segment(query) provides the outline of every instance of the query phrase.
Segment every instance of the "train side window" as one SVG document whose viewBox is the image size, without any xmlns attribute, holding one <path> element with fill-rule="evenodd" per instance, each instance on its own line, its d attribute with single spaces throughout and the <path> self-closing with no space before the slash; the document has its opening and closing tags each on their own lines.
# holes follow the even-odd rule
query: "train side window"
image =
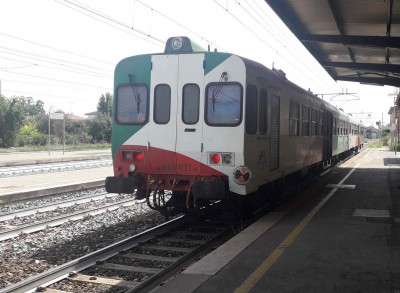
<svg viewBox="0 0 400 293">
<path fill-rule="evenodd" d="M 121 85 L 117 88 L 116 103 L 116 108 L 115 115 L 117 123 L 122 124 L 126 124 L 141 125 L 147 123 L 148 105 L 148 90 L 146 85 L 134 84 L 125 84 Z"/>
<path fill-rule="evenodd" d="M 257 88 L 253 85 L 247 85 L 246 94 L 246 115 L 245 122 L 246 132 L 249 134 L 255 134 L 257 131 L 257 122 L 258 116 L 257 118 L 258 98 L 258 92 Z"/>
<path fill-rule="evenodd" d="M 207 86 L 206 91 L 206 95 L 205 122 L 211 126 L 236 126 L 240 124 L 242 120 L 242 88 L 240 84 L 236 83 L 229 83 L 226 82 L 222 83 L 212 83 Z"/>
<path fill-rule="evenodd" d="M 318 132 L 319 136 L 324 136 L 324 129 L 325 115 L 324 111 L 320 110 L 319 113 L 319 130 Z"/>
<path fill-rule="evenodd" d="M 302 110 L 302 136 L 309 136 L 310 134 L 310 110 L 309 106 L 303 105 Z"/>
<path fill-rule="evenodd" d="M 197 123 L 199 120 L 199 109 L 200 93 L 200 89 L 198 85 L 196 84 L 187 84 L 183 87 L 182 102 L 182 121 L 186 124 L 192 125 Z"/>
<path fill-rule="evenodd" d="M 318 110 L 314 108 L 312 108 L 311 111 L 311 135 L 313 136 L 317 136 L 318 134 Z"/>
<path fill-rule="evenodd" d="M 268 127 L 267 120 L 267 106 L 268 108 L 267 99 L 267 93 L 266 91 L 262 89 L 260 92 L 259 103 L 259 130 L 261 134 L 266 134 L 267 132 L 267 125 Z"/>
<path fill-rule="evenodd" d="M 160 84 L 155 87 L 154 94 L 154 114 L 153 118 L 155 123 L 160 124 L 166 124 L 169 122 L 170 118 L 171 96 L 171 89 L 169 85 L 165 84 Z"/>
<path fill-rule="evenodd" d="M 299 125 L 300 121 L 300 106 L 299 104 L 292 101 L 290 103 L 290 108 L 289 135 L 292 136 L 299 136 L 300 132 L 299 129 L 300 129 Z"/>
<path fill-rule="evenodd" d="M 340 120 L 340 135 L 344 135 L 344 121 L 342 120 Z"/>
</svg>

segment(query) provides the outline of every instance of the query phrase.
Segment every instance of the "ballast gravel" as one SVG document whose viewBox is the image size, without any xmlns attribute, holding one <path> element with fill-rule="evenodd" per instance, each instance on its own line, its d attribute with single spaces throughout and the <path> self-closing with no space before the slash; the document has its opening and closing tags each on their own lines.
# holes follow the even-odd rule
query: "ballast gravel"
<svg viewBox="0 0 400 293">
<path fill-rule="evenodd" d="M 82 256 L 88 253 L 107 246 L 155 226 L 165 221 L 164 217 L 149 209 L 145 203 L 139 203 L 135 205 L 127 207 L 123 207 L 94 216 L 88 216 L 81 220 L 68 222 L 58 227 L 51 227 L 33 234 L 22 234 L 15 238 L 0 242 L 0 288 L 3 288 L 34 275 Z"/>
</svg>

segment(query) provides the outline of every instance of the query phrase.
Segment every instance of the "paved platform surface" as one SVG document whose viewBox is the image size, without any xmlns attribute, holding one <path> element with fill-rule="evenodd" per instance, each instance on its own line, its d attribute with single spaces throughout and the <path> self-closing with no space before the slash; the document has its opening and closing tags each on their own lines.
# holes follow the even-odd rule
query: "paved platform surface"
<svg viewBox="0 0 400 293">
<path fill-rule="evenodd" d="M 77 191 L 83 188 L 104 186 L 105 177 L 113 175 L 112 165 L 107 167 L 102 167 L 62 172 L 47 173 L 27 176 L 20 176 L 0 178 L 0 203 L 6 203 L 12 201 L 25 200 L 50 194 L 61 192 Z M 50 163 L 57 162 L 64 162 L 82 160 L 97 160 L 111 158 L 111 150 L 102 150 L 100 151 L 90 151 L 68 152 L 51 152 L 50 155 L 46 152 L 2 154 L 0 156 L 0 167 Z"/>
<path fill-rule="evenodd" d="M 200 293 L 219 292 L 263 292 L 270 293 L 293 292 L 321 292 L 400 293 L 400 155 L 390 151 L 374 149 L 366 149 L 320 179 L 318 182 L 277 209 L 270 213 L 204 258 L 158 288 L 153 292 L 193 292 Z"/>
</svg>

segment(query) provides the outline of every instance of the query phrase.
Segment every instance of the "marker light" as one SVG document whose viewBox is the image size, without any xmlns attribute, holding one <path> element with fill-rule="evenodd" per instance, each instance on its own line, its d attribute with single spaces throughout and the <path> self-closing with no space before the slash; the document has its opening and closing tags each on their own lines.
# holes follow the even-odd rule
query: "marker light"
<svg viewBox="0 0 400 293">
<path fill-rule="evenodd" d="M 144 157 L 142 152 L 134 152 L 134 160 L 137 161 L 142 161 Z"/>
<path fill-rule="evenodd" d="M 211 162 L 215 164 L 221 163 L 220 162 L 221 160 L 221 156 L 218 154 L 212 154 L 211 157 Z"/>
</svg>

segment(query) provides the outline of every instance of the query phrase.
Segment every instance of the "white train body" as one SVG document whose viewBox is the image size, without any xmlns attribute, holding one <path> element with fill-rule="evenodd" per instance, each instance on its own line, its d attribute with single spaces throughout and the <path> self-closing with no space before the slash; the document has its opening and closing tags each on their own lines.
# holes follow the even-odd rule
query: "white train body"
<svg viewBox="0 0 400 293">
<path fill-rule="evenodd" d="M 179 38 L 184 45 L 182 49 L 175 50 L 170 47 L 176 39 L 171 38 L 167 43 L 166 53 L 130 57 L 120 62 L 115 69 L 115 105 L 112 140 L 115 177 L 108 178 L 107 189 L 111 192 L 130 192 L 134 188 L 151 190 L 157 185 L 158 189 L 192 192 L 195 198 L 220 199 L 226 197 L 230 192 L 243 195 L 257 191 L 259 187 L 283 177 L 319 164 L 327 164 L 343 153 L 361 148 L 360 125 L 342 112 L 324 101 L 287 80 L 281 72 L 270 70 L 260 64 L 232 54 L 212 52 L 196 52 L 188 38 Z"/>
</svg>

